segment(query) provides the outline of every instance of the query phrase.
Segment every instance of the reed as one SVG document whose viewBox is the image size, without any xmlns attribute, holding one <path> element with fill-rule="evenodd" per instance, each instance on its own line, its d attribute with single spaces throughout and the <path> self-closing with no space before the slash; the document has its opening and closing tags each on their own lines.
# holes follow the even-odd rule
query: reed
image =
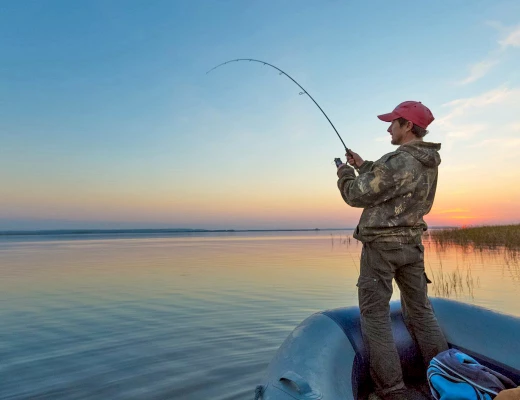
<svg viewBox="0 0 520 400">
<path fill-rule="evenodd" d="M 435 272 L 430 263 L 430 270 L 433 293 L 436 296 L 444 297 L 448 298 L 453 296 L 457 297 L 461 295 L 468 295 L 472 298 L 474 298 L 474 290 L 475 286 L 480 287 L 480 278 L 474 279 L 473 277 L 470 265 L 468 265 L 465 273 L 461 271 L 458 265 L 456 269 L 450 273 L 443 271 L 442 261 L 440 261 L 439 268 Z"/>
<path fill-rule="evenodd" d="M 515 224 L 511 225 L 499 225 L 487 226 L 469 227 L 449 229 L 431 230 L 431 237 L 438 245 L 456 244 L 464 246 L 473 246 L 478 249 L 504 247 L 509 250 L 517 251 L 520 250 L 520 224 Z"/>
</svg>

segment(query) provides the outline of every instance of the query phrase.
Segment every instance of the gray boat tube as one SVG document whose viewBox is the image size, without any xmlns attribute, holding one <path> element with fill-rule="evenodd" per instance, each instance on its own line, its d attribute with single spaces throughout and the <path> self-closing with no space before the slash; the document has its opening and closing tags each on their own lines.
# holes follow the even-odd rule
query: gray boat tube
<svg viewBox="0 0 520 400">
<path fill-rule="evenodd" d="M 369 394 L 373 389 L 368 370 L 368 359 L 361 335 L 358 307 L 351 307 L 324 311 L 312 315 L 297 326 L 281 345 L 267 369 L 261 384 L 257 388 L 255 398 L 265 400 L 300 400 L 323 399 L 330 400 L 367 399 Z M 431 298 L 437 318 L 450 345 L 467 353 L 483 364 L 506 375 L 516 383 L 520 382 L 520 319 L 479 307 L 445 299 Z M 417 347 L 405 326 L 401 313 L 399 300 L 391 303 L 391 313 L 392 327 L 403 369 L 403 375 L 407 386 L 420 388 L 424 394 L 426 372 Z"/>
</svg>

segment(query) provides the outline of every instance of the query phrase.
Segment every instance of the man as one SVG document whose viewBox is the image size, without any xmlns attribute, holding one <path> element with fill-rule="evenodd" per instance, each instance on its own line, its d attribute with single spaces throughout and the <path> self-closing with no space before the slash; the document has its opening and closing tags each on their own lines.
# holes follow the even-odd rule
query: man
<svg viewBox="0 0 520 400">
<path fill-rule="evenodd" d="M 365 161 L 357 154 L 352 152 L 346 154 L 349 164 L 358 168 L 359 176 L 355 176 L 354 169 L 343 163 L 338 168 L 338 187 L 345 202 L 351 206 L 364 209 L 354 234 L 355 238 L 363 242 L 359 280 L 357 285 L 363 335 L 370 359 L 370 372 L 375 385 L 376 394 L 383 399 L 404 399 L 405 387 L 399 358 L 392 334 L 389 313 L 389 303 L 392 293 L 392 281 L 394 277 L 401 292 L 401 304 L 408 329 L 419 345 L 425 365 L 439 352 L 449 348 L 437 322 L 427 295 L 427 278 L 424 267 L 424 249 L 421 238 L 427 226 L 422 217 L 432 209 L 437 183 L 440 144 L 425 142 L 422 138 L 429 132 L 425 129 L 434 119 L 430 110 L 420 102 L 407 101 L 400 104 L 390 113 L 377 116 L 381 120 L 390 123 L 391 144 L 401 146 L 375 162 Z"/>
</svg>

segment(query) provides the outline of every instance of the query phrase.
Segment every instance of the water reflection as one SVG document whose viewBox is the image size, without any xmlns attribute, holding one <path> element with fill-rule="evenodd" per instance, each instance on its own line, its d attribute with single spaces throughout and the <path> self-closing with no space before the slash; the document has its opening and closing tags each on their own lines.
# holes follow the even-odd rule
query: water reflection
<svg viewBox="0 0 520 400">
<path fill-rule="evenodd" d="M 0 317 L 2 321 L 0 328 L 0 398 L 50 397 L 55 398 L 132 398 L 240 399 L 250 397 L 264 369 L 278 347 L 293 328 L 311 313 L 325 309 L 357 304 L 356 282 L 359 271 L 360 243 L 353 239 L 349 231 L 321 232 L 232 234 L 179 238 L 99 239 L 66 241 L 27 241 L 0 243 Z M 499 251 L 477 251 L 452 245 L 441 248 L 426 240 L 426 268 L 433 281 L 430 294 L 451 297 L 519 316 L 520 271 L 518 255 Z"/>
</svg>

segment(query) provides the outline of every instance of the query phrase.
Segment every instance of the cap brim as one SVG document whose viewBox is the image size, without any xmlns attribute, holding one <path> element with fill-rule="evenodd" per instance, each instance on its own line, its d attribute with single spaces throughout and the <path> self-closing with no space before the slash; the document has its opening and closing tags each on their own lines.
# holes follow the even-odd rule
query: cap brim
<svg viewBox="0 0 520 400">
<path fill-rule="evenodd" d="M 396 119 L 401 117 L 394 112 L 392 112 L 390 113 L 380 115 L 376 116 L 381 120 L 385 122 L 391 122 Z"/>
</svg>

